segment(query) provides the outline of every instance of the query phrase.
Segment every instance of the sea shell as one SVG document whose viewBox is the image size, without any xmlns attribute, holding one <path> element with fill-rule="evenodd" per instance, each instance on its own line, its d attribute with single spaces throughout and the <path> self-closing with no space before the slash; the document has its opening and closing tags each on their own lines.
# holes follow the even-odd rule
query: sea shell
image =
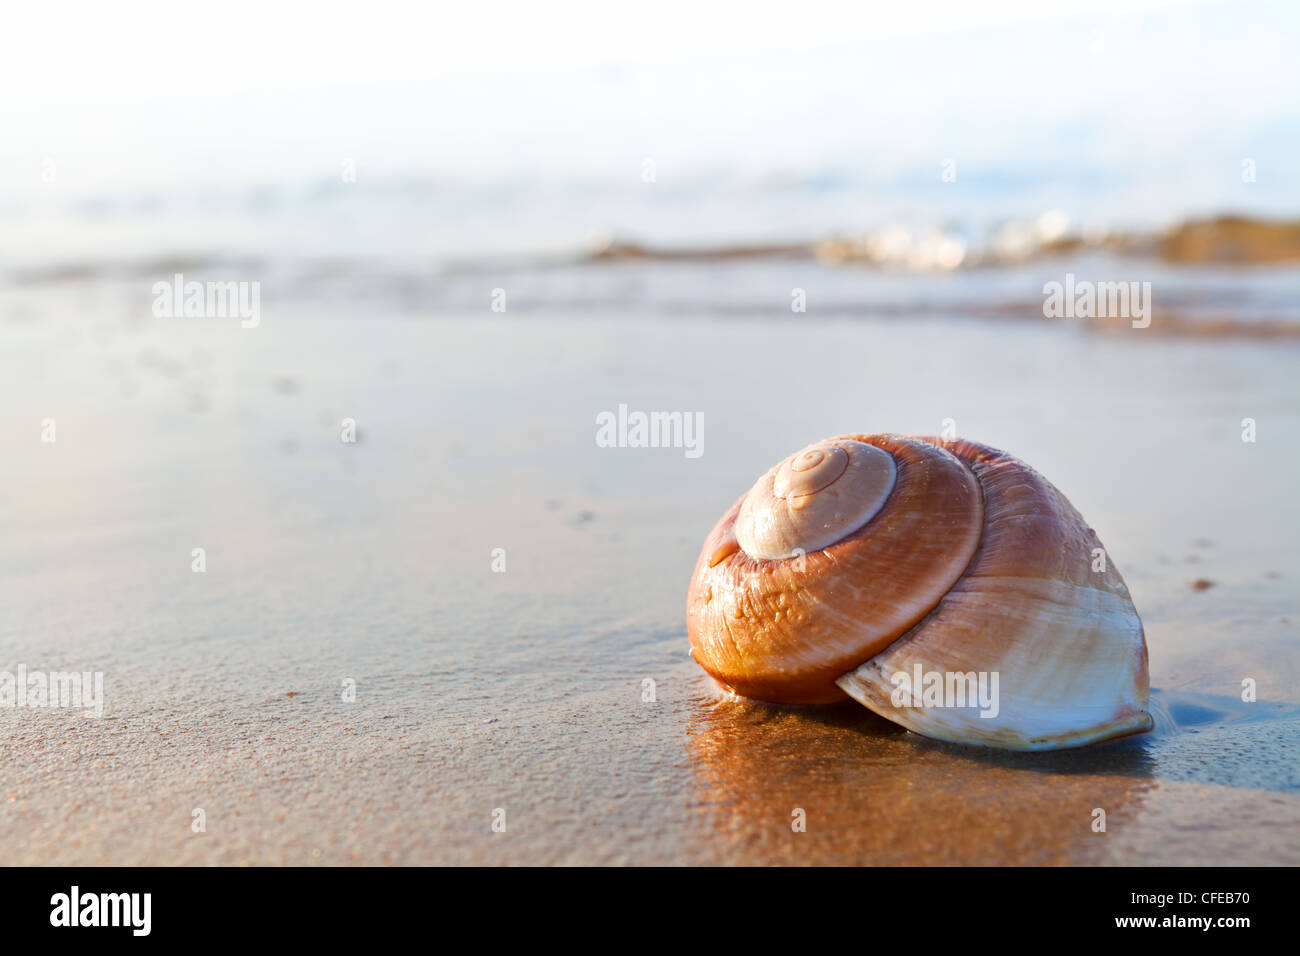
<svg viewBox="0 0 1300 956">
<path fill-rule="evenodd" d="M 844 435 L 811 445 L 770 470 L 724 514 L 704 543 L 688 592 L 688 631 L 695 660 L 714 678 L 740 695 L 779 703 L 814 704 L 853 698 L 876 713 L 918 733 L 942 740 L 1022 750 L 1063 748 L 1149 730 L 1147 653 L 1142 625 L 1123 580 L 1090 527 L 1056 488 L 1022 461 L 974 442 L 888 435 Z M 996 699 L 971 700 L 979 679 Z"/>
</svg>

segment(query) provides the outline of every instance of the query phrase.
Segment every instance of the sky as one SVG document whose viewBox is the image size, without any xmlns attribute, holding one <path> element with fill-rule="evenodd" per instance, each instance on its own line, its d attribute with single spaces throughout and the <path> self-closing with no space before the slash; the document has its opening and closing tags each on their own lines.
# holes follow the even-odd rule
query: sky
<svg viewBox="0 0 1300 956">
<path fill-rule="evenodd" d="M 374 172 L 491 179 L 503 177 L 616 177 L 627 164 L 653 156 L 659 169 L 685 175 L 724 166 L 739 176 L 765 176 L 850 163 L 872 178 L 888 178 L 946 157 L 1029 168 L 1057 160 L 1086 168 L 1182 169 L 1197 149 L 1231 158 L 1248 150 L 1296 159 L 1300 132 L 1300 70 L 1295 67 L 1300 7 L 1293 3 L 1130 3 L 867 4 L 711 5 L 704 3 L 411 4 L 357 3 L 288 6 L 239 2 L 188 9 L 170 3 L 12 5 L 0 49 L 3 180 L 10 191 L 52 159 L 68 189 L 176 183 L 289 182 L 331 173 L 345 157 Z"/>
<path fill-rule="evenodd" d="M 1087 0 L 1083 2 L 713 4 L 673 0 L 637 5 L 596 2 L 432 4 L 234 2 L 200 6 L 123 2 L 10 4 L 0 45 L 0 260 L 91 257 L 157 248 L 249 249 L 259 245 L 353 253 L 383 243 L 419 251 L 573 248 L 606 233 L 668 244 L 804 238 L 893 221 L 985 223 L 1063 208 L 1074 223 L 1145 227 L 1221 212 L 1300 216 L 1300 3 Z M 369 207 L 319 208 L 350 168 Z M 297 191 L 275 224 L 231 213 Z M 940 176 L 950 161 L 960 188 L 940 189 Z M 655 173 L 653 200 L 641 185 L 648 162 Z"/>
</svg>

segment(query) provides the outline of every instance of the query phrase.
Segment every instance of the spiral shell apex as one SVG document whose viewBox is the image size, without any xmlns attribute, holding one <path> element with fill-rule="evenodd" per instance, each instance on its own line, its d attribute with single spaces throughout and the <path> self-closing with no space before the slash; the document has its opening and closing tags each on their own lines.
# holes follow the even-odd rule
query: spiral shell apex
<svg viewBox="0 0 1300 956">
<path fill-rule="evenodd" d="M 829 703 L 851 697 L 878 714 L 922 735 L 955 742 L 1031 750 L 1068 747 L 1149 730 L 1147 655 L 1142 625 L 1124 584 L 1093 531 L 1058 490 L 1022 461 L 974 442 L 888 435 L 845 435 L 811 445 L 772 468 L 724 514 L 705 542 L 688 591 L 688 630 L 694 658 L 713 678 L 745 697 L 790 704 Z M 988 677 L 997 700 L 975 702 L 974 683 Z"/>
</svg>

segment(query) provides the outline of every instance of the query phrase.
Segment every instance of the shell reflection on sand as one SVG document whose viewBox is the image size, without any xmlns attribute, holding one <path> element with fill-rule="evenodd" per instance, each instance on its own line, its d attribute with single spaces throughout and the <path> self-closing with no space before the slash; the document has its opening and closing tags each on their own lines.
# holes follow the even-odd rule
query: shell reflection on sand
<svg viewBox="0 0 1300 956">
<path fill-rule="evenodd" d="M 1300 826 L 1300 795 L 1250 788 L 1250 781 L 1226 786 L 1200 782 L 1187 755 L 1177 753 L 1189 734 L 1168 722 L 1169 713 L 1198 708 L 1230 723 L 1244 719 L 1228 708 L 1206 707 L 1204 694 L 1194 701 L 1167 694 L 1157 709 L 1164 721 L 1153 734 L 1065 752 L 1028 754 L 942 744 L 911 734 L 855 705 L 794 709 L 721 696 L 708 685 L 695 699 L 686 727 L 699 805 L 732 853 L 724 862 L 739 864 L 944 865 L 1085 865 L 1107 863 L 1138 865 L 1163 852 L 1168 863 L 1287 863 L 1289 852 L 1232 828 L 1242 817 Z M 1278 753 L 1294 752 L 1300 722 L 1288 707 L 1289 721 L 1272 722 L 1288 736 Z M 1192 833 L 1196 836 L 1153 846 L 1149 833 Z M 792 831 L 795 808 L 806 813 L 806 832 Z M 1092 830 L 1097 808 L 1105 810 L 1106 833 Z M 1186 774 L 1177 781 L 1165 779 L 1182 767 Z"/>
<path fill-rule="evenodd" d="M 1139 747 L 1077 752 L 1067 759 L 988 759 L 985 753 L 923 740 L 854 704 L 800 711 L 738 700 L 726 707 L 702 707 L 688 728 L 697 784 L 719 827 L 750 838 L 731 842 L 744 854 L 734 863 L 960 865 L 987 863 L 1060 864 L 1098 861 L 1104 849 L 1091 829 L 1094 808 L 1105 808 L 1110 831 L 1131 822 L 1153 782 L 1144 775 L 1149 760 Z M 807 832 L 791 832 L 792 811 L 799 807 L 807 813 Z"/>
</svg>

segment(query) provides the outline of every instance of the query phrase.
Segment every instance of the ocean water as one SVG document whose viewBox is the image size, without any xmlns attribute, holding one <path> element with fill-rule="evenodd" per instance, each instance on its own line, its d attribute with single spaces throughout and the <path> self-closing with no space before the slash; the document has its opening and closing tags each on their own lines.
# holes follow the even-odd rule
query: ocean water
<svg viewBox="0 0 1300 956">
<path fill-rule="evenodd" d="M 1144 294 L 1159 321 L 1146 334 L 1300 335 L 1300 272 L 1290 264 L 1174 263 L 1145 252 L 1150 238 L 1191 216 L 1224 212 L 1209 202 L 1155 211 L 1129 203 L 1135 187 L 1121 182 L 1084 197 L 1076 184 L 1047 194 L 1031 185 L 1014 191 L 965 186 L 945 192 L 944 183 L 892 190 L 827 173 L 774 182 L 702 177 L 687 183 L 488 185 L 416 179 L 253 187 L 62 198 L 56 193 L 0 203 L 0 315 L 15 323 L 82 296 L 104 297 L 132 314 L 152 307 L 155 283 L 175 280 L 256 283 L 266 312 L 307 307 L 327 312 L 407 314 L 417 318 L 467 316 L 503 306 L 515 314 L 667 316 L 698 313 L 799 322 L 800 316 L 1043 320 L 1047 284 L 1125 282 Z M 1258 200 L 1277 193 L 1277 186 L 1236 193 L 1231 211 L 1275 217 L 1283 207 Z M 1125 322 L 1102 316 L 1093 330 L 1114 330 Z"/>
</svg>

